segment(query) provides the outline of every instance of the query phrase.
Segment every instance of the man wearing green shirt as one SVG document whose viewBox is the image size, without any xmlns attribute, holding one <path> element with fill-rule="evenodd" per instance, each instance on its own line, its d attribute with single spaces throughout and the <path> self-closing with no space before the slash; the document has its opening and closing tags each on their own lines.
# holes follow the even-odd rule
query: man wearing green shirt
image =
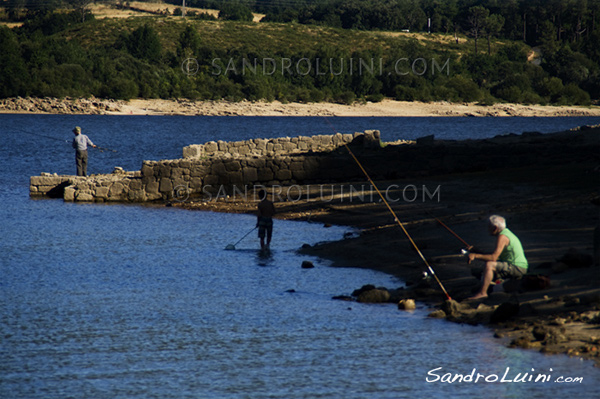
<svg viewBox="0 0 600 399">
<path fill-rule="evenodd" d="M 474 296 L 468 299 L 478 299 L 487 297 L 487 291 L 493 279 L 495 274 L 500 278 L 521 278 L 527 273 L 528 263 L 521 243 L 517 236 L 506 227 L 506 222 L 504 218 L 498 215 L 494 215 L 489 218 L 488 227 L 490 234 L 497 237 L 496 249 L 490 254 L 468 253 L 468 261 L 469 265 L 474 259 L 482 260 L 486 262 L 482 278 L 482 284 L 480 289 Z"/>
</svg>

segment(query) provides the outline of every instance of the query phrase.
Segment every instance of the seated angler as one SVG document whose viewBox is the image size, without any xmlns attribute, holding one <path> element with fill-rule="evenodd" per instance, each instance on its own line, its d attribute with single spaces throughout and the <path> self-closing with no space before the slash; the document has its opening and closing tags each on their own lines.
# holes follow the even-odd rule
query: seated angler
<svg viewBox="0 0 600 399">
<path fill-rule="evenodd" d="M 487 291 L 494 277 L 505 279 L 511 278 L 516 279 L 520 279 L 527 273 L 528 267 L 528 263 L 522 246 L 519 238 L 506 227 L 506 222 L 504 218 L 498 215 L 494 215 L 489 218 L 488 225 L 488 229 L 490 234 L 497 237 L 496 247 L 492 254 L 468 253 L 468 261 L 469 265 L 473 260 L 480 260 L 485 261 L 485 268 L 482 277 L 482 283 L 480 289 L 474 296 L 468 299 L 478 299 L 487 297 Z"/>
</svg>

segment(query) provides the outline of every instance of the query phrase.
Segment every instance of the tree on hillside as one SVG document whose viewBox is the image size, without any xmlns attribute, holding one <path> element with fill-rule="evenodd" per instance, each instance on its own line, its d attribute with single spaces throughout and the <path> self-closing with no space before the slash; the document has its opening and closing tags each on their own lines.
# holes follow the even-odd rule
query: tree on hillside
<svg viewBox="0 0 600 399">
<path fill-rule="evenodd" d="M 184 31 L 180 34 L 177 47 L 177 56 L 181 59 L 198 56 L 198 50 L 202 43 L 201 38 L 197 30 L 191 26 L 188 25 Z"/>
<path fill-rule="evenodd" d="M 488 55 L 491 55 L 491 38 L 497 36 L 500 32 L 504 24 L 504 17 L 498 14 L 492 14 L 485 20 L 484 27 L 484 32 L 486 36 L 487 40 L 488 48 Z"/>
<path fill-rule="evenodd" d="M 139 59 L 145 59 L 149 61 L 158 61 L 161 54 L 161 44 L 157 32 L 147 24 L 133 31 L 129 36 L 125 38 L 125 44 L 130 54 Z"/>
<path fill-rule="evenodd" d="M 85 22 L 85 17 L 89 7 L 96 0 L 68 0 L 69 4 L 77 11 L 81 14 L 82 22 Z"/>
<path fill-rule="evenodd" d="M 480 35 L 481 35 L 486 23 L 486 21 L 489 15 L 489 10 L 481 6 L 474 6 L 469 9 L 468 23 L 469 25 L 471 35 L 474 37 L 475 45 L 475 53 L 479 52 L 478 51 L 478 40 Z"/>
</svg>

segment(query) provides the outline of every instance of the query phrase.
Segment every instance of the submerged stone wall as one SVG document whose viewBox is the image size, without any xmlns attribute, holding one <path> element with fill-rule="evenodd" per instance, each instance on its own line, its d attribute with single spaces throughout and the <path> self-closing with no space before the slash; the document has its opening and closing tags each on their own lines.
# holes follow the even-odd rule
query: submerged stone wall
<svg viewBox="0 0 600 399">
<path fill-rule="evenodd" d="M 336 154 L 336 150 L 347 143 L 359 149 L 377 150 L 381 148 L 379 131 L 373 130 L 362 133 L 306 137 L 266 139 L 257 139 L 235 142 L 209 142 L 204 144 L 187 146 L 183 150 L 184 159 L 153 161 L 144 161 L 141 170 L 136 172 L 126 172 L 119 168 L 112 174 L 87 177 L 63 176 L 44 174 L 30 178 L 30 196 L 35 197 L 61 197 L 66 201 L 93 201 L 142 202 L 187 197 L 248 186 L 263 185 L 305 184 L 313 182 L 333 182 L 361 176 L 360 170 L 352 166 L 353 162 L 346 152 Z"/>
<path fill-rule="evenodd" d="M 107 201 L 120 202 L 143 202 L 148 200 L 141 183 L 141 172 L 126 172 L 117 167 L 112 174 L 104 174 L 87 177 L 70 176 L 45 173 L 30 178 L 30 197 L 62 198 L 66 201 L 89 202 L 103 202 Z"/>
<path fill-rule="evenodd" d="M 204 157 L 241 156 L 247 156 L 270 157 L 280 155 L 289 155 L 310 152 L 329 152 L 345 144 L 349 144 L 359 136 L 363 137 L 363 146 L 368 147 L 378 147 L 380 144 L 380 132 L 376 130 L 368 130 L 363 133 L 345 134 L 337 133 L 333 135 L 300 136 L 292 138 L 288 137 L 265 139 L 256 139 L 232 142 L 218 141 L 211 141 L 204 144 L 185 146 L 183 152 L 184 159 L 196 159 Z"/>
</svg>

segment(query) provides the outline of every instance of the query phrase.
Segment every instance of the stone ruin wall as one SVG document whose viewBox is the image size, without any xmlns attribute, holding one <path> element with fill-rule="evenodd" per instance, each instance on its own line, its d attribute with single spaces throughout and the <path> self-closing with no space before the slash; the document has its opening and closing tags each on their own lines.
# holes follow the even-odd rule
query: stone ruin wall
<svg viewBox="0 0 600 399">
<path fill-rule="evenodd" d="M 373 130 L 362 133 L 308 136 L 261 139 L 232 142 L 220 141 L 188 146 L 183 149 L 183 158 L 174 160 L 144 161 L 141 170 L 136 172 L 126 172 L 118 168 L 111 174 L 87 177 L 61 176 L 45 173 L 30 178 L 30 196 L 62 198 L 66 201 L 101 202 L 142 202 L 186 198 L 226 189 L 232 191 L 235 185 L 238 190 L 248 186 L 261 185 L 267 186 L 276 185 L 305 184 L 316 182 L 339 181 L 360 176 L 360 170 L 349 166 L 352 162 L 347 153 L 336 156 L 335 151 L 345 144 L 352 143 L 366 149 L 380 149 L 380 131 Z"/>
</svg>

